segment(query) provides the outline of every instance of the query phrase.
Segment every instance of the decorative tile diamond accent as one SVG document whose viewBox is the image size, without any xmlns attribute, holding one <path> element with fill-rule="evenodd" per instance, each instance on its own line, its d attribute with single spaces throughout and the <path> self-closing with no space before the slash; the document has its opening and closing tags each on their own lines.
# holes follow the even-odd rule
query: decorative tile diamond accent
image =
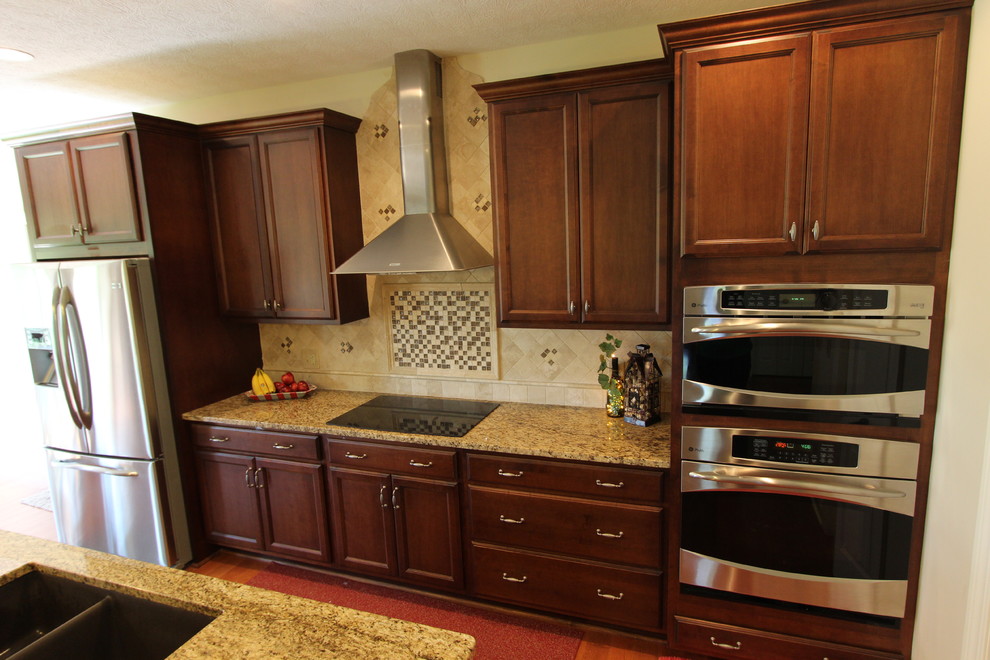
<svg viewBox="0 0 990 660">
<path fill-rule="evenodd" d="M 446 375 L 468 375 L 474 377 L 497 377 L 497 351 L 492 310 L 493 286 L 466 283 L 451 285 L 383 285 L 383 293 L 389 318 L 388 325 L 391 347 L 391 363 L 393 371 Z"/>
<path fill-rule="evenodd" d="M 344 341 L 340 343 L 340 353 L 349 353 L 353 350 L 353 346 L 348 341 Z"/>
<path fill-rule="evenodd" d="M 383 216 L 388 223 L 397 212 L 397 210 L 390 204 L 383 208 L 378 209 L 378 214 Z"/>
<path fill-rule="evenodd" d="M 281 348 L 288 354 L 292 353 L 291 346 L 293 345 L 293 341 L 290 337 L 286 336 L 280 344 Z"/>
<path fill-rule="evenodd" d="M 481 108 L 475 107 L 472 114 L 467 117 L 467 121 L 472 127 L 476 126 L 480 122 L 487 121 L 487 113 L 483 112 Z"/>
<path fill-rule="evenodd" d="M 376 124 L 374 127 L 374 137 L 377 139 L 383 139 L 388 135 L 389 131 L 388 127 L 384 124 Z"/>
<path fill-rule="evenodd" d="M 488 211 L 492 204 L 487 195 L 483 193 L 477 196 L 474 201 L 475 206 L 474 207 L 476 211 L 480 212 L 484 212 Z"/>
</svg>

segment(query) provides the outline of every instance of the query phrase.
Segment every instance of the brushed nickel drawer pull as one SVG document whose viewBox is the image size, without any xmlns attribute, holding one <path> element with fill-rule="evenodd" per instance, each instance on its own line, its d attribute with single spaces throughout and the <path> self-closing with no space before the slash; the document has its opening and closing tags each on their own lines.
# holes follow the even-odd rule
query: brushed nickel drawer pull
<svg viewBox="0 0 990 660">
<path fill-rule="evenodd" d="M 354 454 L 350 452 L 345 451 L 344 457 L 350 459 L 363 459 L 367 458 L 367 454 Z"/>
<path fill-rule="evenodd" d="M 620 539 L 624 537 L 624 532 L 620 531 L 617 533 L 602 532 L 602 529 L 596 529 L 596 535 L 607 538 Z"/>
<path fill-rule="evenodd" d="M 273 444 L 273 449 L 284 450 L 290 450 L 294 448 L 294 444 L 290 444 L 284 445 L 277 442 Z"/>
<path fill-rule="evenodd" d="M 229 442 L 229 437 L 219 437 L 211 436 L 209 439 L 210 442 L 218 443 L 222 443 Z"/>
<path fill-rule="evenodd" d="M 503 572 L 502 577 L 503 580 L 518 583 L 523 583 L 527 581 L 527 576 L 522 576 L 521 578 L 517 578 L 508 576 L 508 574 Z"/>
<path fill-rule="evenodd" d="M 736 642 L 734 645 L 725 643 L 718 643 L 713 635 L 710 639 L 712 645 L 719 648 L 731 650 L 741 650 L 741 642 Z"/>
<path fill-rule="evenodd" d="M 397 499 L 398 497 L 399 487 L 393 487 L 391 496 L 392 508 L 398 510 L 400 507 Z"/>
<path fill-rule="evenodd" d="M 507 518 L 503 515 L 499 515 L 499 520 L 504 523 L 511 524 L 522 524 L 525 522 L 525 518 L 521 517 L 518 519 Z"/>
<path fill-rule="evenodd" d="M 596 480 L 596 485 L 603 487 L 614 488 L 620 488 L 624 487 L 624 482 L 613 483 L 607 482 L 603 482 L 600 480 Z"/>
<path fill-rule="evenodd" d="M 606 593 L 599 588 L 597 591 L 597 595 L 602 598 L 615 601 L 623 599 L 624 593 L 621 591 L 617 596 L 612 594 Z"/>
<path fill-rule="evenodd" d="M 428 468 L 433 466 L 432 460 L 425 463 L 416 462 L 415 460 L 410 460 L 409 465 L 413 467 Z"/>
<path fill-rule="evenodd" d="M 248 467 L 245 472 L 245 480 L 247 488 L 253 488 L 257 486 L 251 482 L 252 467 Z"/>
<path fill-rule="evenodd" d="M 382 485 L 380 489 L 379 496 L 379 501 L 382 508 L 389 508 L 386 500 L 385 495 L 387 489 L 387 485 Z"/>
<path fill-rule="evenodd" d="M 255 468 L 254 472 L 254 476 L 255 486 L 258 488 L 263 488 L 265 485 L 264 480 L 260 478 L 264 473 L 262 468 Z"/>
<path fill-rule="evenodd" d="M 513 472 L 506 472 L 499 468 L 497 472 L 499 476 L 515 478 L 521 477 L 525 474 L 523 471 Z"/>
</svg>

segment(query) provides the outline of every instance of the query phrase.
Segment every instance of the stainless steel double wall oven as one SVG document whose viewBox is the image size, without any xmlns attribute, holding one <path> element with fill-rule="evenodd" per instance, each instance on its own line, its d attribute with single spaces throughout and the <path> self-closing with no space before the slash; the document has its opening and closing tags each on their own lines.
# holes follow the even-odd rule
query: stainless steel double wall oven
<svg viewBox="0 0 990 660">
<path fill-rule="evenodd" d="M 765 285 L 687 287 L 684 297 L 682 406 L 696 420 L 709 413 L 721 416 L 719 425 L 685 425 L 681 438 L 681 523 L 680 578 L 682 585 L 780 602 L 892 618 L 904 616 L 919 456 L 918 444 L 869 437 L 872 426 L 918 427 L 924 408 L 934 287 L 909 285 Z M 804 433 L 760 428 L 754 419 L 803 421 Z M 863 433 L 854 437 L 832 433 L 834 423 L 862 425 Z"/>
</svg>

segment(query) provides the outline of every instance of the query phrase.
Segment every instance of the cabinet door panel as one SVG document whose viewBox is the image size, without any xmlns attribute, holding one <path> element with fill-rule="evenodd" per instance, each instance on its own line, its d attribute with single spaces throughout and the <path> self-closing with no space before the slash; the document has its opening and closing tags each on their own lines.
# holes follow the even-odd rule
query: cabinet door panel
<svg viewBox="0 0 990 660">
<path fill-rule="evenodd" d="M 342 568 L 375 575 L 394 576 L 396 571 L 393 516 L 390 506 L 390 481 L 387 475 L 338 469 L 330 469 L 329 474 L 332 501 L 335 563 Z"/>
<path fill-rule="evenodd" d="M 462 587 L 463 581 L 459 499 L 456 483 L 431 481 L 393 476 L 393 504 L 395 521 L 399 576 L 409 581 L 439 588 L 458 589 Z"/>
<path fill-rule="evenodd" d="M 258 484 L 266 550 L 311 561 L 328 562 L 330 558 L 324 490 L 323 470 L 322 465 L 272 459 L 256 458 L 256 466 L 260 469 Z"/>
<path fill-rule="evenodd" d="M 578 258 L 578 202 L 576 99 L 572 93 L 529 98 L 491 105 L 492 188 L 495 192 L 496 256 L 498 264 L 499 321 L 551 321 L 555 323 L 577 322 L 580 293 Z"/>
<path fill-rule="evenodd" d="M 135 241 L 141 240 L 141 219 L 135 189 L 130 136 L 125 132 L 75 139 L 70 141 L 81 219 L 86 231 L 84 238 L 85 243 L 105 243 Z"/>
<path fill-rule="evenodd" d="M 669 279 L 669 245 L 668 186 L 670 85 L 658 82 L 605 88 L 579 94 L 579 128 L 580 138 L 582 305 L 584 322 L 665 323 L 669 321 L 667 294 Z"/>
<path fill-rule="evenodd" d="M 251 481 L 249 473 L 254 467 L 254 458 L 218 452 L 201 452 L 196 452 L 197 468 L 205 530 L 207 539 L 217 544 L 248 549 L 262 549 L 262 532 L 256 490 L 248 486 Z"/>
<path fill-rule="evenodd" d="M 210 200 L 221 307 L 226 314 L 244 317 L 271 317 L 273 313 L 266 303 L 273 298 L 266 226 L 263 218 L 264 211 L 262 189 L 256 165 L 256 143 L 254 137 L 246 136 L 208 141 L 204 146 L 208 181 L 210 185 Z"/>
<path fill-rule="evenodd" d="M 68 142 L 63 141 L 22 147 L 17 150 L 17 156 L 26 215 L 33 235 L 33 243 L 35 247 L 77 244 L 81 241 L 73 229 L 80 224 L 71 165 Z"/>
<path fill-rule="evenodd" d="M 270 248 L 277 316 L 287 318 L 312 318 L 329 319 L 334 317 L 329 288 L 329 263 L 324 186 L 324 176 L 320 155 L 318 130 L 314 128 L 266 133 L 258 136 Z"/>
<path fill-rule="evenodd" d="M 955 66 L 956 18 L 901 19 L 815 33 L 811 101 L 813 110 L 811 127 L 809 227 L 819 226 L 806 237 L 809 250 L 936 248 L 940 246 L 948 170 L 948 126 Z"/>
<path fill-rule="evenodd" d="M 799 251 L 804 208 L 810 56 L 809 35 L 764 38 L 737 44 L 689 49 L 680 56 L 682 88 L 680 163 L 681 170 L 680 215 L 682 226 L 682 254 L 704 256 L 739 255 L 779 255 Z"/>
</svg>

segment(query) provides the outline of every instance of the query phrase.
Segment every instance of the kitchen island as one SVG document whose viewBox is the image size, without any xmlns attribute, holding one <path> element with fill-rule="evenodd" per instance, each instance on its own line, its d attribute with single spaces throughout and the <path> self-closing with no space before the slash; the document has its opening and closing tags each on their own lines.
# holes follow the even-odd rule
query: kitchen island
<svg viewBox="0 0 990 660">
<path fill-rule="evenodd" d="M 254 402 L 241 394 L 183 414 L 183 418 L 190 421 L 262 430 L 335 435 L 381 441 L 409 442 L 440 447 L 667 469 L 670 465 L 670 427 L 667 419 L 645 428 L 624 422 L 622 418 L 608 418 L 601 408 L 514 403 L 503 403 L 463 437 L 407 434 L 329 425 L 328 421 L 376 397 L 377 393 L 324 390 L 316 390 L 304 399 Z"/>
<path fill-rule="evenodd" d="M 0 530 L 0 586 L 32 571 L 65 577 L 114 591 L 216 617 L 213 621 L 179 648 L 170 658 L 181 659 L 228 658 L 366 658 L 467 659 L 473 655 L 474 639 L 470 636 L 226 581 Z"/>
</svg>

